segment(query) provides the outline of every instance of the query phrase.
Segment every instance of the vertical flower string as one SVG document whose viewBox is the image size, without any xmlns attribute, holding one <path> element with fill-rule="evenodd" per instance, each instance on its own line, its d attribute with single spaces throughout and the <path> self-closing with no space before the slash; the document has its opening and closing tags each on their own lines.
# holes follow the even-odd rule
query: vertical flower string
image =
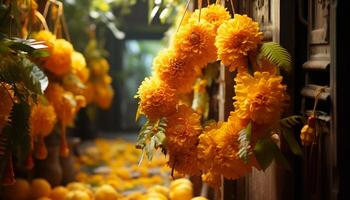
<svg viewBox="0 0 350 200">
<path fill-rule="evenodd" d="M 307 123 L 301 130 L 300 138 L 304 146 L 308 146 L 314 143 L 315 143 L 317 136 L 318 138 L 317 127 L 317 115 L 316 110 L 319 99 L 321 94 L 325 91 L 326 87 L 321 87 L 316 90 L 315 99 L 312 112 L 310 116 L 308 117 L 307 122 Z"/>
<path fill-rule="evenodd" d="M 60 156 L 68 156 L 69 152 L 69 149 L 67 140 L 66 129 L 74 123 L 74 118 L 80 108 L 86 106 L 86 96 L 88 95 L 85 91 L 85 85 L 89 78 L 90 71 L 86 66 L 86 61 L 82 54 L 74 50 L 73 46 L 70 42 L 70 38 L 66 23 L 65 21 L 62 2 L 54 0 L 48 0 L 45 5 L 44 11 L 42 16 L 38 14 L 45 29 L 35 34 L 35 39 L 44 42 L 44 44 L 48 46 L 50 56 L 40 60 L 36 63 L 43 68 L 46 72 L 51 73 L 49 86 L 45 92 L 45 101 L 40 102 L 37 107 L 45 111 L 46 115 L 40 119 L 49 121 L 43 124 L 51 124 L 53 126 L 45 132 L 40 134 L 37 147 L 40 147 L 38 151 L 37 157 L 43 159 L 46 157 L 43 150 L 44 145 L 43 138 L 53 131 L 53 127 L 57 125 L 60 133 Z M 53 23 L 53 33 L 50 32 L 46 24 L 46 20 L 49 16 Z M 35 123 L 33 122 L 31 127 L 35 127 Z M 66 39 L 61 38 L 64 35 Z M 33 109 L 31 113 L 35 113 Z M 38 134 L 34 132 L 33 135 Z"/>
</svg>

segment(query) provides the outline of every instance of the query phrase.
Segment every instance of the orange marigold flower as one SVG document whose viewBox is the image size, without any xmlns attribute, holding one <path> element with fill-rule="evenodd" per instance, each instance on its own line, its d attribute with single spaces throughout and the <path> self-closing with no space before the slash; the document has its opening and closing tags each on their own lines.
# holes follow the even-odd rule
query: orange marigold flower
<svg viewBox="0 0 350 200">
<path fill-rule="evenodd" d="M 67 41 L 63 39 L 58 39 L 54 41 L 54 46 L 51 54 L 46 60 L 44 67 L 49 71 L 56 75 L 61 76 L 68 73 L 71 69 L 71 56 L 73 52 L 73 48 L 72 44 Z"/>
<path fill-rule="evenodd" d="M 13 95 L 11 91 L 10 93 L 10 86 L 4 83 L 2 83 L 0 82 L 0 121 L 0 131 L 1 133 L 1 129 L 5 126 L 8 121 L 9 116 L 12 109 L 13 103 L 12 97 Z"/>
<path fill-rule="evenodd" d="M 36 39 L 34 40 L 40 41 L 44 41 L 45 45 L 47 46 L 50 53 L 52 53 L 52 51 L 54 47 L 54 43 L 56 39 L 56 36 L 51 33 L 50 31 L 42 30 L 35 34 L 34 38 Z"/>
<path fill-rule="evenodd" d="M 138 90 L 137 95 L 140 99 L 139 105 L 142 113 L 144 113 L 151 121 L 156 120 L 162 117 L 168 116 L 175 112 L 176 110 L 177 96 L 176 98 L 175 90 L 171 88 L 167 85 L 163 83 L 156 77 L 150 77 L 152 78 L 147 78 L 143 81 Z"/>
<path fill-rule="evenodd" d="M 179 150 L 169 149 L 168 151 L 169 159 L 168 163 L 169 167 L 174 168 L 175 171 L 181 174 L 195 175 L 199 175 L 200 173 L 200 166 L 201 164 L 197 158 L 197 150 L 195 146 L 193 146 L 188 148 Z"/>
<path fill-rule="evenodd" d="M 201 10 L 200 21 L 204 20 L 214 26 L 214 30 L 216 31 L 221 24 L 225 21 L 230 19 L 231 17 L 230 13 L 228 12 L 226 8 L 221 5 L 217 4 L 212 4 L 205 8 L 202 8 Z M 198 21 L 199 17 L 199 10 L 197 9 L 192 15 L 190 19 L 191 22 L 195 22 Z"/>
<path fill-rule="evenodd" d="M 111 106 L 114 95 L 114 91 L 112 87 L 110 85 L 98 84 L 95 87 L 95 100 L 98 106 L 103 109 L 107 109 Z"/>
<path fill-rule="evenodd" d="M 45 137 L 49 135 L 52 131 L 56 123 L 56 114 L 53 106 L 49 104 L 45 105 L 43 103 L 39 103 L 33 106 L 32 107 L 30 117 L 30 131 L 33 136 L 41 136 Z"/>
<path fill-rule="evenodd" d="M 286 86 L 281 84 L 282 80 L 281 76 L 272 75 L 267 72 L 255 72 L 253 77 L 247 72 L 238 73 L 235 79 L 236 83 L 235 88 L 236 95 L 234 98 L 235 111 L 240 118 L 250 118 L 254 122 L 260 124 L 270 124 L 274 123 L 279 119 L 285 102 L 288 98 L 286 91 Z"/>
<path fill-rule="evenodd" d="M 179 93 L 187 93 L 191 91 L 194 83 L 197 77 L 197 73 L 195 71 L 194 67 L 189 64 L 187 57 L 182 54 L 178 54 L 170 50 L 166 50 L 159 53 L 157 57 L 154 59 L 153 66 L 157 76 L 164 82 L 174 89 Z"/>
<path fill-rule="evenodd" d="M 168 149 L 184 149 L 192 147 L 196 145 L 198 141 L 198 137 L 201 132 L 200 117 L 201 116 L 196 113 L 189 107 L 184 105 L 180 105 L 175 113 L 167 118 L 168 120 L 166 131 L 166 141 Z"/>
<path fill-rule="evenodd" d="M 258 23 L 253 21 L 253 20 L 245 15 L 234 14 L 234 19 L 226 20 L 218 29 L 215 44 L 218 50 L 218 59 L 220 59 L 224 65 L 230 67 L 230 70 L 233 71 L 239 67 L 246 65 L 242 62 L 243 56 L 247 56 L 249 51 L 255 50 L 263 38 L 263 34 L 259 30 Z"/>
<path fill-rule="evenodd" d="M 212 26 L 206 22 L 201 22 L 199 23 L 189 23 L 181 27 L 175 36 L 174 40 L 172 45 L 177 52 L 182 53 L 188 56 L 191 60 L 191 65 L 201 68 L 206 66 L 207 64 L 216 60 L 217 56 L 217 50 L 215 46 L 215 32 Z"/>
<path fill-rule="evenodd" d="M 88 80 L 89 76 L 89 70 L 86 66 L 86 62 L 84 56 L 80 53 L 76 51 L 75 50 L 72 54 L 72 62 L 71 60 L 72 73 L 78 76 L 80 80 L 84 83 Z"/>
</svg>

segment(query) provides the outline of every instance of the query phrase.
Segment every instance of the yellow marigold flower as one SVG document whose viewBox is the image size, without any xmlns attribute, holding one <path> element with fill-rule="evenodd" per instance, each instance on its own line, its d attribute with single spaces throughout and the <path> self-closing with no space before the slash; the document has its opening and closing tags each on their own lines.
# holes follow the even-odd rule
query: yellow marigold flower
<svg viewBox="0 0 350 200">
<path fill-rule="evenodd" d="M 192 174 L 199 174 L 199 164 L 196 160 L 197 156 L 197 150 L 196 145 L 198 142 L 198 137 L 201 131 L 200 119 L 200 115 L 194 112 L 191 108 L 184 105 L 180 105 L 176 113 L 168 117 L 168 122 L 166 130 L 166 141 L 167 149 L 169 153 L 169 166 L 174 167 L 177 171 L 181 173 Z M 187 164 L 191 161 L 191 165 Z"/>
<path fill-rule="evenodd" d="M 72 44 L 67 41 L 63 39 L 58 39 L 54 41 L 54 46 L 51 54 L 46 60 L 44 67 L 51 72 L 56 75 L 61 76 L 68 73 L 71 69 L 71 56 L 73 52 L 73 48 Z"/>
<path fill-rule="evenodd" d="M 89 76 L 89 70 L 86 66 L 86 62 L 84 56 L 80 53 L 76 51 L 75 50 L 72 54 L 72 61 L 71 65 L 72 69 L 72 73 L 79 77 L 80 80 L 84 83 L 88 80 Z"/>
<path fill-rule="evenodd" d="M 214 157 L 216 145 L 214 138 L 215 134 L 217 134 L 219 129 L 222 125 L 222 123 L 218 123 L 220 124 L 213 124 L 212 126 L 208 127 L 205 128 L 203 133 L 199 136 L 199 143 L 197 147 L 198 151 L 198 159 L 201 161 L 202 165 L 202 169 L 207 170 L 211 168 L 212 166 L 212 162 L 207 162 L 205 161 L 209 160 L 213 161 Z"/>
<path fill-rule="evenodd" d="M 151 121 L 156 120 L 162 117 L 168 116 L 175 112 L 176 108 L 177 98 L 175 92 L 175 90 L 171 88 L 167 85 L 163 83 L 156 77 L 150 77 L 152 78 L 147 78 L 143 81 L 138 90 L 137 95 L 140 99 L 139 105 L 142 113 L 144 113 Z"/>
<path fill-rule="evenodd" d="M 234 97 L 235 103 L 234 101 L 235 111 L 239 118 L 249 118 L 253 121 L 259 124 L 271 124 L 276 122 L 280 117 L 284 103 L 287 98 L 286 90 L 286 86 L 281 84 L 282 80 L 281 76 L 272 75 L 267 72 L 255 72 L 253 77 L 247 72 L 238 73 L 235 79 L 236 83 L 235 88 L 236 96 Z"/>
<path fill-rule="evenodd" d="M 73 93 L 66 91 L 65 91 L 63 95 L 62 102 L 60 106 L 56 111 L 58 119 L 60 120 L 62 124 L 66 125 L 70 125 L 73 124 L 75 115 L 78 110 L 77 109 L 77 103 L 73 94 Z"/>
<path fill-rule="evenodd" d="M 249 51 L 255 50 L 263 38 L 263 34 L 259 30 L 258 23 L 253 21 L 253 20 L 245 15 L 234 14 L 234 19 L 226 20 L 218 29 L 215 44 L 218 50 L 218 59 L 220 59 L 224 65 L 230 67 L 230 70 L 233 71 L 239 67 L 245 66 L 243 60 L 242 56 L 247 56 Z"/>
<path fill-rule="evenodd" d="M 57 117 L 58 120 L 65 125 L 69 125 L 73 123 L 74 117 L 77 110 L 77 103 L 74 96 L 71 92 L 65 91 L 59 84 L 55 83 L 50 83 L 46 91 L 45 90 L 45 95 L 49 101 L 50 102 L 51 102 L 55 110 Z"/>
<path fill-rule="evenodd" d="M 182 53 L 189 57 L 192 65 L 201 68 L 205 66 L 209 63 L 215 61 L 217 57 L 217 50 L 215 46 L 215 32 L 212 26 L 206 22 L 201 22 L 199 23 L 189 23 L 186 25 L 181 27 L 175 36 L 174 40 L 172 44 L 174 48 L 178 53 Z"/>
<path fill-rule="evenodd" d="M 50 32 L 51 31 L 42 30 L 35 34 L 35 40 L 40 41 L 44 41 L 45 45 L 47 46 L 50 53 L 52 53 L 53 47 L 54 49 L 54 45 L 56 38 L 57 37 Z"/>
<path fill-rule="evenodd" d="M 56 111 L 58 108 L 61 104 L 63 96 L 64 91 L 63 87 L 61 87 L 58 83 L 54 83 L 50 82 L 50 83 L 45 91 L 45 95 L 48 100 L 53 106 L 55 109 Z"/>
<path fill-rule="evenodd" d="M 237 154 L 239 150 L 239 140 L 238 142 L 239 131 L 245 127 L 238 117 L 233 116 L 227 121 L 229 122 L 219 123 L 215 129 L 215 125 L 210 129 L 204 132 L 200 137 L 200 141 L 198 147 L 198 157 L 202 166 L 202 170 L 208 172 L 222 174 L 227 178 L 231 179 L 235 179 L 240 177 L 244 175 L 250 171 L 253 164 L 254 158 L 247 164 L 246 164 L 239 158 Z M 210 163 L 203 162 L 206 160 L 211 160 Z"/>
<path fill-rule="evenodd" d="M 88 63 L 90 67 L 91 72 L 93 76 L 102 76 L 108 73 L 109 67 L 108 61 L 106 59 L 102 58 L 98 59 L 95 59 L 91 61 Z"/>
<path fill-rule="evenodd" d="M 103 109 L 107 109 L 111 106 L 114 95 L 114 91 L 112 87 L 109 85 L 97 84 L 96 87 L 95 100 L 98 106 Z"/>
<path fill-rule="evenodd" d="M 30 131 L 33 136 L 38 135 L 36 136 L 41 136 L 45 137 L 51 133 L 56 123 L 56 114 L 53 106 L 49 104 L 47 105 L 41 104 L 43 103 L 39 103 L 33 106 L 32 107 L 30 117 Z"/>
<path fill-rule="evenodd" d="M 95 85 L 93 83 L 89 82 L 87 82 L 85 86 L 86 86 L 82 93 L 82 94 L 85 98 L 86 99 L 86 103 L 89 104 L 94 101 L 95 91 Z"/>
<path fill-rule="evenodd" d="M 11 91 L 10 93 L 10 86 L 4 83 L 2 83 L 0 82 L 0 121 L 0 131 L 1 133 L 1 129 L 5 126 L 8 121 L 9 116 L 13 106 L 12 95 L 13 95 Z"/>
<path fill-rule="evenodd" d="M 198 136 L 201 134 L 200 116 L 191 109 L 191 108 L 184 105 L 180 105 L 175 113 L 167 118 L 168 120 L 166 131 L 166 142 L 169 149 L 180 149 L 187 148 L 195 146 L 198 141 Z"/>
<path fill-rule="evenodd" d="M 76 95 L 80 95 L 83 94 L 85 89 L 86 89 L 85 85 L 80 79 L 77 74 L 71 73 L 69 73 L 62 76 L 61 81 L 61 85 L 63 86 L 64 90 L 69 91 Z"/>
<path fill-rule="evenodd" d="M 103 75 L 102 79 L 102 83 L 106 85 L 113 83 L 112 82 L 112 77 L 110 75 L 106 74 L 104 75 Z"/>
<path fill-rule="evenodd" d="M 197 77 L 197 74 L 193 66 L 189 65 L 188 59 L 182 54 L 178 54 L 174 51 L 166 50 L 159 53 L 157 57 L 154 59 L 153 66 L 157 76 L 164 82 L 170 86 L 171 88 L 176 89 L 176 92 L 181 93 L 187 93 L 191 91 L 194 83 Z"/>
<path fill-rule="evenodd" d="M 252 164 L 253 159 L 250 159 L 249 163 L 244 163 L 242 159 L 238 157 L 239 145 L 238 137 L 239 135 L 239 131 L 245 128 L 240 125 L 230 121 L 228 121 L 220 130 L 219 134 L 215 138 L 217 146 L 216 147 L 216 152 L 214 158 L 214 164 L 212 169 L 217 172 L 219 172 L 229 179 L 236 179 L 241 177 L 250 172 L 252 168 Z"/>
<path fill-rule="evenodd" d="M 230 19 L 231 17 L 230 13 L 228 12 L 226 8 L 221 5 L 217 4 L 212 4 L 205 8 L 202 8 L 201 11 L 200 17 L 200 21 L 205 21 L 214 26 L 214 30 L 216 31 L 221 24 L 225 21 Z M 190 19 L 191 22 L 195 22 L 199 20 L 199 9 L 197 9 L 192 15 Z"/>
</svg>

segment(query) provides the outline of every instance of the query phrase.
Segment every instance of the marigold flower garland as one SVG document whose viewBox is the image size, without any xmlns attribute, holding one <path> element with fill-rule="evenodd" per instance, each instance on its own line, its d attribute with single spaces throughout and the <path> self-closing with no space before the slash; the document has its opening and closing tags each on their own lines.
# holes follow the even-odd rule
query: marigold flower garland
<svg viewBox="0 0 350 200">
<path fill-rule="evenodd" d="M 140 132 L 137 145 L 151 158 L 153 148 L 160 148 L 169 155 L 169 166 L 179 173 L 193 175 L 202 174 L 203 180 L 216 187 L 220 184 L 220 174 L 229 179 L 236 179 L 245 175 L 251 171 L 253 167 L 261 169 L 259 149 L 254 149 L 256 145 L 260 146 L 262 140 L 269 140 L 271 134 L 270 130 L 276 128 L 287 100 L 286 86 L 282 84 L 282 76 L 278 75 L 278 66 L 260 52 L 263 34 L 259 30 L 258 23 L 245 15 L 235 14 L 233 19 L 223 6 L 215 4 L 201 10 L 201 19 L 197 9 L 185 24 L 178 29 L 168 49 L 161 51 L 154 60 L 153 66 L 154 72 L 152 77 L 145 79 L 140 86 L 136 97 L 140 99 L 137 117 L 142 113 L 149 119 Z M 181 97 L 192 92 L 194 83 L 201 75 L 202 71 L 208 64 L 218 60 L 232 71 L 237 71 L 235 82 L 234 110 L 226 122 L 212 123 L 208 125 L 201 125 L 201 115 L 181 102 Z"/>
<path fill-rule="evenodd" d="M 69 153 L 66 137 L 66 127 L 73 124 L 75 116 L 81 107 L 86 106 L 86 98 L 83 96 L 85 88 L 84 84 L 89 79 L 89 69 L 87 68 L 85 59 L 81 53 L 74 51 L 72 44 L 64 39 L 58 39 L 50 31 L 42 30 L 35 34 L 34 38 L 39 41 L 43 41 L 48 47 L 51 56 L 38 60 L 38 64 L 44 68 L 49 75 L 50 81 L 48 88 L 45 91 L 45 96 L 48 101 L 45 106 L 41 101 L 38 105 L 34 105 L 32 108 L 30 124 L 32 136 L 37 143 L 36 148 L 36 157 L 40 159 L 45 159 L 47 154 L 43 139 L 45 137 L 52 132 L 57 120 L 61 128 L 61 145 L 60 149 L 61 155 L 65 156 Z"/>
</svg>

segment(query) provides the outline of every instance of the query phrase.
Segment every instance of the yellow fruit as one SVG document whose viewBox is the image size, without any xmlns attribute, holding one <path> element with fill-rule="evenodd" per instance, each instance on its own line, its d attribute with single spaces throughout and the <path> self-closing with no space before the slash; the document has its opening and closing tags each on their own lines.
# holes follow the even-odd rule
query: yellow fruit
<svg viewBox="0 0 350 200">
<path fill-rule="evenodd" d="M 65 200 L 91 200 L 91 199 L 88 193 L 80 190 L 76 190 L 68 192 L 68 194 L 66 196 Z"/>
<path fill-rule="evenodd" d="M 70 183 L 65 187 L 69 190 L 85 190 L 87 188 L 85 184 L 77 182 L 73 182 L 71 183 Z"/>
<path fill-rule="evenodd" d="M 88 194 L 88 195 L 92 200 L 93 198 L 93 194 L 89 188 L 85 184 L 77 182 L 71 182 L 73 183 L 69 183 L 66 187 L 68 190 L 73 191 L 81 191 L 87 194 Z"/>
<path fill-rule="evenodd" d="M 193 192 L 192 187 L 188 184 L 181 184 L 171 189 L 169 196 L 171 200 L 191 200 L 193 196 Z"/>
<path fill-rule="evenodd" d="M 41 197 L 49 197 L 49 196 L 51 192 L 51 186 L 46 180 L 41 178 L 37 178 L 37 179 L 32 180 L 31 185 L 31 195 L 32 199 L 37 199 Z"/>
<path fill-rule="evenodd" d="M 117 200 L 119 196 L 115 189 L 112 186 L 108 185 L 103 185 L 96 190 L 95 195 L 95 200 Z"/>
<path fill-rule="evenodd" d="M 169 193 L 169 189 L 167 187 L 159 185 L 156 185 L 152 187 L 149 189 L 149 192 L 154 192 L 159 193 L 165 196 L 166 197 L 168 197 Z"/>
<path fill-rule="evenodd" d="M 6 186 L 2 189 L 4 189 L 3 198 L 7 200 L 24 200 L 28 199 L 30 192 L 30 186 L 28 182 L 26 180 L 22 179 L 17 179 L 15 184 L 14 185 Z"/>
<path fill-rule="evenodd" d="M 170 190 L 172 190 L 179 185 L 185 184 L 191 186 L 192 188 L 192 184 L 190 180 L 186 178 L 179 178 L 181 179 L 177 179 L 171 182 L 170 185 Z"/>
<path fill-rule="evenodd" d="M 56 187 L 52 190 L 52 191 L 50 195 L 50 198 L 53 200 L 65 200 L 65 198 L 67 194 L 70 191 L 67 188 L 60 186 Z"/>
<path fill-rule="evenodd" d="M 145 199 L 148 200 L 167 200 L 167 197 L 160 193 L 154 192 L 150 192 L 146 194 Z"/>
<path fill-rule="evenodd" d="M 199 196 L 200 197 L 195 197 L 190 200 L 209 200 L 207 198 Z"/>
</svg>

